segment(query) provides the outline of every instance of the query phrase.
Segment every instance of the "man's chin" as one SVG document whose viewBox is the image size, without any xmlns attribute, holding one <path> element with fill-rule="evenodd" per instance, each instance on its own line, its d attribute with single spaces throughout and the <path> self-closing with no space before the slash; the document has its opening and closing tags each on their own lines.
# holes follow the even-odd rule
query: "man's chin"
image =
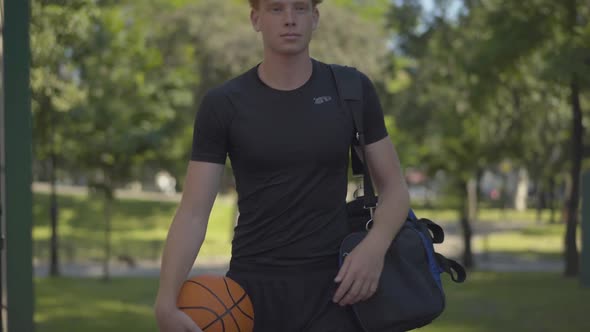
<svg viewBox="0 0 590 332">
<path fill-rule="evenodd" d="M 275 52 L 284 56 L 295 56 L 305 52 L 306 48 L 298 45 L 297 46 L 293 45 L 293 47 L 283 47 L 277 48 L 276 47 Z"/>
</svg>

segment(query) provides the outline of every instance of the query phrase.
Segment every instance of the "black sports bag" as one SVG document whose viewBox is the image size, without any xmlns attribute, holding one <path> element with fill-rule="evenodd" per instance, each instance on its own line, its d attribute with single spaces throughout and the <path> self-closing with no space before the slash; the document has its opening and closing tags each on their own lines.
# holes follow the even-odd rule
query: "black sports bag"
<svg viewBox="0 0 590 332">
<path fill-rule="evenodd" d="M 440 315 L 445 307 L 445 296 L 441 279 L 441 273 L 446 272 L 450 274 L 453 281 L 460 283 L 466 279 L 466 272 L 460 264 L 435 252 L 433 243 L 443 243 L 444 233 L 442 227 L 427 219 L 418 219 L 410 209 L 407 219 L 386 253 L 384 266 L 376 293 L 370 299 L 351 305 L 359 323 L 366 332 L 403 332 L 427 325 Z M 361 161 L 352 149 L 352 164 L 354 174 L 363 174 L 364 196 L 357 197 L 347 204 L 348 220 L 351 232 L 342 242 L 340 250 L 340 265 L 344 259 L 366 235 L 372 222 L 372 212 L 377 203 L 367 165 Z M 362 88 L 359 73 L 355 68 L 331 65 L 341 103 L 352 113 L 357 133 L 357 139 L 364 157 L 365 149 L 362 116 Z"/>
</svg>

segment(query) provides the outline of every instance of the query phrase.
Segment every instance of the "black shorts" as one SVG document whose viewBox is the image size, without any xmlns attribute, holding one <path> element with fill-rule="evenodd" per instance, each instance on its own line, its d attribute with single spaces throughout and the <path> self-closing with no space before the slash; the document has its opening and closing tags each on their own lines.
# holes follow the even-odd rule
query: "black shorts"
<svg viewBox="0 0 590 332">
<path fill-rule="evenodd" d="M 232 265 L 226 275 L 235 281 L 245 289 L 254 306 L 254 332 L 363 332 L 358 325 L 349 306 L 343 307 L 332 301 L 338 285 L 333 281 L 338 271 L 337 266 L 305 268 L 266 268 L 241 266 L 237 269 Z"/>
</svg>

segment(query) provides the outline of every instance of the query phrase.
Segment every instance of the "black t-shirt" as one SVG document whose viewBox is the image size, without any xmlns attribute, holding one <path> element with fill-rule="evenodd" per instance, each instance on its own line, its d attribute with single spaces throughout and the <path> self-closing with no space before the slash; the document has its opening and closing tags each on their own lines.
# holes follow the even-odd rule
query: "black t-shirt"
<svg viewBox="0 0 590 332">
<path fill-rule="evenodd" d="M 238 197 L 239 216 L 232 245 L 232 262 L 267 265 L 303 265 L 331 258 L 337 254 L 340 242 L 347 233 L 346 216 L 347 171 L 350 147 L 354 136 L 352 115 L 340 105 L 335 84 L 328 65 L 312 59 L 313 67 L 311 78 L 300 88 L 288 91 L 276 90 L 263 83 L 258 76 L 256 66 L 240 76 L 208 92 L 203 99 L 195 123 L 191 160 L 224 164 L 228 155 L 234 172 Z M 370 144 L 387 136 L 382 110 L 373 84 L 362 74 L 366 144 Z"/>
</svg>

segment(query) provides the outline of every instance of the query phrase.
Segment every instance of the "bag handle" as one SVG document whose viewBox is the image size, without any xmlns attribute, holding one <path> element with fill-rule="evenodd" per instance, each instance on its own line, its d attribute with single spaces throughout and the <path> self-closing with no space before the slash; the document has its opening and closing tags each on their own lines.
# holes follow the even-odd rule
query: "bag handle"
<svg viewBox="0 0 590 332">
<path fill-rule="evenodd" d="M 375 194 L 368 166 L 366 162 L 366 155 L 363 116 L 363 107 L 362 84 L 360 74 L 356 68 L 331 64 L 330 69 L 335 82 L 340 102 L 344 108 L 346 108 L 352 114 L 354 126 L 356 131 L 356 138 L 360 147 L 362 157 L 362 161 L 357 157 L 354 147 L 351 147 L 351 155 L 353 171 L 354 175 L 360 173 L 358 169 L 362 166 L 364 193 L 364 208 L 371 210 L 371 216 L 373 210 L 377 205 L 377 198 Z"/>
<path fill-rule="evenodd" d="M 449 259 L 438 253 L 435 253 L 437 261 L 438 261 L 439 265 L 442 269 L 442 270 L 450 275 L 452 280 L 456 283 L 463 283 L 466 279 L 466 272 L 462 265 L 455 261 L 456 260 Z"/>
</svg>

